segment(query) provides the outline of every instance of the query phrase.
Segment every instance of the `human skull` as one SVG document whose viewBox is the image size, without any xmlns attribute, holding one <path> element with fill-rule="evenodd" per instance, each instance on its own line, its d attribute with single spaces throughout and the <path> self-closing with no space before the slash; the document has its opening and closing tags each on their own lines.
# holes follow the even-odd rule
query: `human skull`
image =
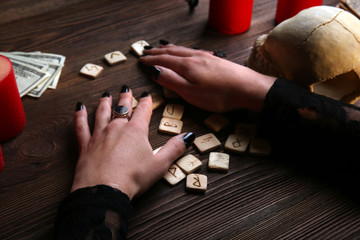
<svg viewBox="0 0 360 240">
<path fill-rule="evenodd" d="M 274 28 L 269 34 L 260 36 L 256 41 L 249 57 L 246 63 L 247 66 L 261 73 L 278 77 L 283 77 L 296 82 L 312 91 L 341 101 L 353 103 L 360 97 L 360 20 L 353 15 L 345 11 L 338 8 L 327 6 L 317 6 L 302 11 L 297 15 L 283 22 Z"/>
</svg>

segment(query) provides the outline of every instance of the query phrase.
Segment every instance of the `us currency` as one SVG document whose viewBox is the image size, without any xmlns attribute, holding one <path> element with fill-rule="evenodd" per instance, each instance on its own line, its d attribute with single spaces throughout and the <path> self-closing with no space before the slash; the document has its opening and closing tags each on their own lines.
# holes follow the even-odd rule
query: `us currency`
<svg viewBox="0 0 360 240">
<path fill-rule="evenodd" d="M 59 64 L 63 65 L 65 61 L 66 57 L 61 55 L 49 53 L 35 52 L 10 52 L 11 54 L 26 57 L 31 58 L 35 60 Z"/>
<path fill-rule="evenodd" d="M 53 64 L 49 67 L 53 69 L 54 70 L 49 70 L 56 76 L 52 77 L 51 82 L 48 87 L 52 89 L 55 89 L 58 83 L 58 82 L 62 68 L 66 59 L 66 57 L 58 54 L 47 53 L 35 52 L 11 52 L 11 54 L 28 58 L 34 60 L 38 62 L 46 63 L 50 63 Z"/>
<path fill-rule="evenodd" d="M 22 97 L 25 95 L 38 85 L 50 78 L 50 74 L 39 69 L 35 67 L 13 60 L 12 62 L 14 73 L 16 77 L 16 81 L 19 89 L 20 97 Z"/>
<path fill-rule="evenodd" d="M 39 81 L 37 85 L 30 85 L 33 87 L 29 92 L 27 87 L 26 89 L 27 95 L 38 98 L 49 88 L 55 89 L 58 83 L 64 63 L 66 58 L 62 55 L 47 53 L 42 53 L 38 51 L 36 52 L 0 52 L 0 54 L 5 56 L 9 58 L 13 62 L 14 60 L 17 64 L 17 69 L 23 64 L 25 68 L 29 66 L 35 68 L 41 72 L 45 72 L 49 75 L 44 81 Z M 22 76 L 17 76 L 17 73 L 15 73 L 19 89 L 24 87 L 22 86 L 27 86 L 34 79 L 27 79 Z M 23 96 L 23 94 L 20 95 Z"/>
<path fill-rule="evenodd" d="M 17 62 L 22 63 L 26 65 L 29 65 L 42 70 L 43 71 L 47 71 L 48 67 L 49 69 L 49 65 L 50 64 L 37 61 L 33 61 L 29 58 L 24 57 L 15 55 L 8 53 L 2 52 L 0 54 L 5 56 L 10 59 L 10 61 L 16 60 Z"/>
<path fill-rule="evenodd" d="M 38 85 L 27 94 L 28 95 L 32 97 L 39 97 L 45 92 L 47 88 L 52 88 L 50 87 L 55 81 L 57 85 L 57 83 L 60 76 L 60 73 L 62 66 L 57 64 L 49 64 L 49 68 L 47 69 L 47 73 L 51 74 L 50 75 L 49 79 Z"/>
</svg>

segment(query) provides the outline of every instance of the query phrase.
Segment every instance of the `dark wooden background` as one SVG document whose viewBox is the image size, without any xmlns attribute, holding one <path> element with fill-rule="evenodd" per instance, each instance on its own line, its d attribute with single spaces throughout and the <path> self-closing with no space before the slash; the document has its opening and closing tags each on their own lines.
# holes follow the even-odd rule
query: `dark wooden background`
<svg viewBox="0 0 360 240">
<path fill-rule="evenodd" d="M 250 52 L 254 40 L 261 34 L 266 33 L 275 26 L 274 21 L 276 6 L 276 0 L 254 0 L 253 18 L 250 30 L 244 34 L 229 36 L 217 33 L 207 27 L 207 16 L 209 0 L 201 0 L 194 12 L 190 12 L 185 0 L 92 0 L 67 1 L 63 0 L 15 0 L 0 2 L 0 51 L 39 51 L 61 54 L 67 57 L 57 90 L 49 90 L 39 99 L 24 97 L 23 102 L 27 118 L 26 127 L 18 137 L 2 144 L 6 165 L 0 176 L 0 239 L 52 239 L 55 218 L 58 204 L 69 192 L 78 153 L 74 130 L 73 115 L 76 102 L 81 101 L 86 105 L 90 114 L 88 119 L 92 124 L 98 99 L 107 90 L 116 98 L 123 83 L 129 85 L 137 98 L 145 91 L 161 93 L 161 88 L 147 77 L 134 55 L 129 52 L 131 43 L 143 39 L 156 46 L 160 38 L 183 46 L 225 51 L 229 60 L 243 64 Z M 355 239 L 360 237 L 360 208 L 357 200 L 332 184 L 313 174 L 306 174 L 276 160 L 274 156 L 267 158 L 255 158 L 248 155 L 231 155 L 230 169 L 228 173 L 208 172 L 206 168 L 208 154 L 199 155 L 192 146 L 188 151 L 199 157 L 204 164 L 199 172 L 207 175 L 209 180 L 208 189 L 205 195 L 186 193 L 184 182 L 172 188 L 166 182 L 160 181 L 143 196 L 133 201 L 135 211 L 129 227 L 129 239 L 141 239 L 285 239 Z M 183 131 L 193 131 L 199 135 L 209 132 L 202 122 L 210 113 L 186 105 Z M 164 144 L 170 136 L 158 133 L 157 129 L 163 108 L 154 111 L 150 127 L 150 141 L 154 149 Z M 257 115 L 243 110 L 227 114 L 232 120 L 232 126 L 217 135 L 223 143 L 228 134 L 232 132 L 236 122 L 256 121 Z M 80 69 L 87 62 L 103 65 L 105 71 L 94 81 L 79 75 Z M 123 64 L 110 67 L 103 60 L 104 54 L 114 50 L 121 50 L 129 59 Z M 324 0 L 324 4 L 335 5 L 337 0 Z"/>
</svg>

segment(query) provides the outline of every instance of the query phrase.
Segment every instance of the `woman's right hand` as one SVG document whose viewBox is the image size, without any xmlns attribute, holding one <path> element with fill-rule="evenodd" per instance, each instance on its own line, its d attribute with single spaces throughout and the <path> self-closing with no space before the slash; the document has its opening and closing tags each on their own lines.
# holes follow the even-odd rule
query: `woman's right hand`
<svg viewBox="0 0 360 240">
<path fill-rule="evenodd" d="M 161 85 L 175 92 L 188 102 L 196 106 L 212 112 L 225 112 L 242 108 L 245 108 L 257 111 L 261 111 L 265 97 L 270 88 L 274 82 L 275 78 L 258 73 L 248 68 L 215 56 L 210 52 L 182 47 L 171 44 L 166 44 L 159 47 L 143 51 L 146 55 L 140 58 L 140 61 L 146 65 L 154 66 L 154 74 L 153 78 Z"/>
</svg>

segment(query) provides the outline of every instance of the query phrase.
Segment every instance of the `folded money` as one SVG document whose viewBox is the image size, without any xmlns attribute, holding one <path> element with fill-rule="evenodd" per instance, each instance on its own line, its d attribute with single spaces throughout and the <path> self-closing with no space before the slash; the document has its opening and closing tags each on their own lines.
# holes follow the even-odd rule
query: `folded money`
<svg viewBox="0 0 360 240">
<path fill-rule="evenodd" d="M 22 97 L 26 95 L 39 98 L 48 88 L 52 89 L 56 89 L 60 76 L 66 57 L 61 55 L 49 53 L 35 52 L 0 52 L 0 55 L 4 55 L 5 57 L 9 58 L 12 63 L 20 95 Z"/>
</svg>

